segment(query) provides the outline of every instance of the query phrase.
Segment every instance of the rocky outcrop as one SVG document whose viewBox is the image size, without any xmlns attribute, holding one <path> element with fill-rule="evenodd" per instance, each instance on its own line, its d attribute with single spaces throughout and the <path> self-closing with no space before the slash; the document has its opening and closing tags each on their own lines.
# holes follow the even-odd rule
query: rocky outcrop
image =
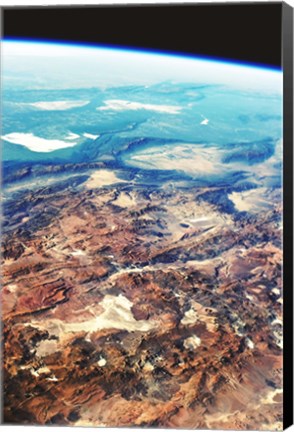
<svg viewBox="0 0 294 432">
<path fill-rule="evenodd" d="M 260 429 L 279 428 L 282 420 L 281 389 L 282 328 L 281 315 L 281 209 L 278 202 L 256 216 L 223 211 L 202 188 L 153 188 L 124 183 L 91 189 L 67 183 L 53 189 L 41 188 L 31 193 L 25 190 L 6 204 L 3 240 L 3 276 L 4 418 L 5 423 L 54 425 L 179 427 L 183 428 Z"/>
</svg>

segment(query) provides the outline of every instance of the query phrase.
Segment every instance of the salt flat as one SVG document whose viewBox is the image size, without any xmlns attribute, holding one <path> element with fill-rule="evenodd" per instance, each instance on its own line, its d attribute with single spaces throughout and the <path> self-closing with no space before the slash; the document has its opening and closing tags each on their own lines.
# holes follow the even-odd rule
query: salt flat
<svg viewBox="0 0 294 432">
<path fill-rule="evenodd" d="M 108 170 L 98 170 L 91 175 L 90 179 L 86 182 L 86 187 L 91 188 L 96 188 L 121 182 L 125 182 L 126 181 L 121 179 L 116 176 L 115 172 Z"/>
<path fill-rule="evenodd" d="M 64 148 L 67 148 L 75 146 L 78 143 L 74 141 L 67 142 L 62 140 L 56 139 L 46 139 L 42 137 L 36 136 L 32 133 L 22 133 L 14 132 L 0 137 L 5 141 L 9 142 L 13 144 L 23 146 L 34 152 L 45 153 L 51 152 L 57 150 Z"/>
<path fill-rule="evenodd" d="M 76 100 L 68 101 L 64 100 L 62 101 L 44 101 L 29 103 L 27 105 L 37 108 L 41 110 L 52 111 L 61 111 L 79 107 L 83 107 L 89 103 L 89 101 L 85 101 L 81 100 L 81 101 Z"/>
<path fill-rule="evenodd" d="M 138 102 L 123 100 L 107 100 L 103 102 L 106 106 L 98 107 L 97 110 L 104 111 L 111 110 L 118 111 L 133 110 L 131 111 L 138 110 L 145 110 L 157 112 L 162 113 L 177 114 L 183 109 L 179 106 L 166 105 L 146 104 Z"/>
<path fill-rule="evenodd" d="M 223 154 L 222 150 L 215 146 L 211 147 L 206 147 L 202 145 L 183 143 L 184 144 L 172 145 L 155 146 L 148 149 L 139 150 L 126 158 L 126 161 L 129 165 L 147 169 L 172 170 L 182 171 L 194 176 L 204 176 L 214 174 L 220 174 L 225 170 L 229 171 L 230 167 L 225 167 L 221 162 L 221 158 Z"/>
</svg>

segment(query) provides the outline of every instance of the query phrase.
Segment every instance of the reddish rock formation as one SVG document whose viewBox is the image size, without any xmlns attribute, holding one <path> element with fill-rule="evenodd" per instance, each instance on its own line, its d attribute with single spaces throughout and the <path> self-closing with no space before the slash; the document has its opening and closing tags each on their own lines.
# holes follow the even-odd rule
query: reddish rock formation
<svg viewBox="0 0 294 432">
<path fill-rule="evenodd" d="M 226 214 L 217 207 L 199 198 L 203 192 L 202 188 L 152 189 L 123 184 L 93 189 L 79 187 L 53 193 L 45 188 L 22 194 L 22 205 L 11 202 L 6 205 L 3 241 L 3 270 L 4 282 L 2 291 L 4 352 L 4 419 L 5 423 L 104 426 L 152 426 L 184 428 L 260 429 L 280 428 L 282 419 L 281 392 L 282 343 L 281 338 L 281 234 L 279 226 L 282 211 L 278 204 L 257 216 Z"/>
</svg>

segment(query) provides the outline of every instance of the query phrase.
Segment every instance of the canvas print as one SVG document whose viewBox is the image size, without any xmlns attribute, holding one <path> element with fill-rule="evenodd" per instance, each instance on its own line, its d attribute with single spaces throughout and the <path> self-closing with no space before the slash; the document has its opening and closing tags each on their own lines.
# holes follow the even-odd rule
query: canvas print
<svg viewBox="0 0 294 432">
<path fill-rule="evenodd" d="M 282 259 L 283 73 L 279 65 L 173 52 L 102 44 L 28 38 L 5 36 L 2 45 L 2 105 L 3 227 L 2 244 L 3 276 L 2 299 L 3 341 L 3 423 L 18 424 L 112 427 L 156 427 L 193 429 L 278 430 L 282 428 L 282 310 L 283 306 Z"/>
</svg>

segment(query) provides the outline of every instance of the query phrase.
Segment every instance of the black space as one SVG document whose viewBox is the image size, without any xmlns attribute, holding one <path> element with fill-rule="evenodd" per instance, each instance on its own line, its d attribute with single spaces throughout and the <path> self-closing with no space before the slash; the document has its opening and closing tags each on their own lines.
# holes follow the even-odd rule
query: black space
<svg viewBox="0 0 294 432">
<path fill-rule="evenodd" d="M 41 7 L 10 7 L 3 8 L 3 22 L 4 38 L 15 38 L 38 39 L 80 42 L 155 50 L 213 57 L 277 67 L 281 67 L 281 17 L 282 3 L 247 3 L 240 4 L 214 4 L 196 5 L 187 4 L 169 5 L 113 6 Z"/>
</svg>

